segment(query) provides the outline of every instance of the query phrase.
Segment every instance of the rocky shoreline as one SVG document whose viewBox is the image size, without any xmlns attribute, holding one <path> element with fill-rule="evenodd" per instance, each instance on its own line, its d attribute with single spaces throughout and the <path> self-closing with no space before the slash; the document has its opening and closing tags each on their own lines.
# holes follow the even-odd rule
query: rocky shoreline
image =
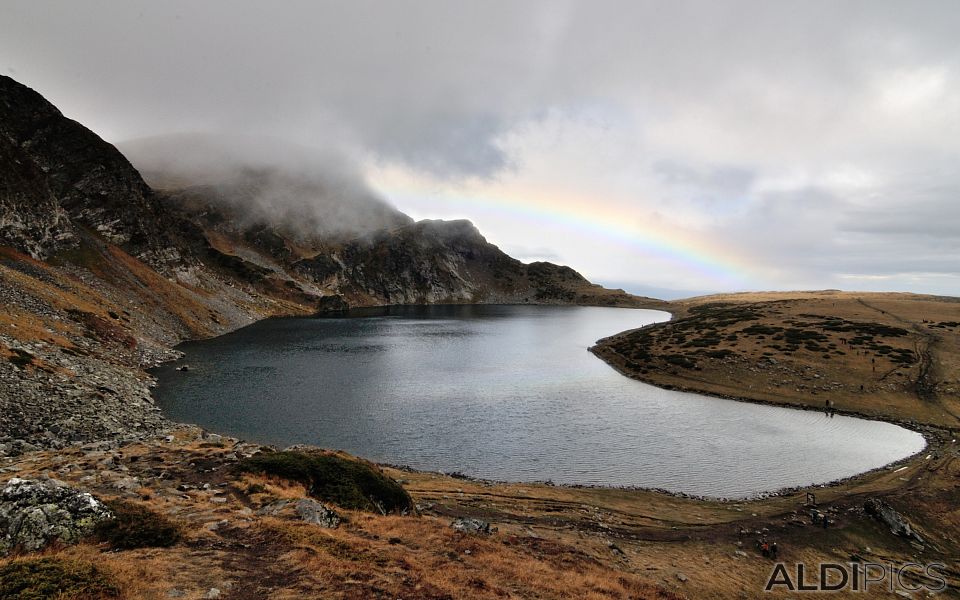
<svg viewBox="0 0 960 600">
<path fill-rule="evenodd" d="M 805 543 L 820 544 L 814 531 L 804 532 L 808 509 L 798 507 L 807 491 L 814 491 L 822 504 L 811 512 L 842 527 L 882 520 L 884 529 L 872 535 L 889 536 L 888 531 L 909 531 L 908 548 L 914 552 L 946 552 L 943 539 L 931 534 L 929 518 L 915 505 L 887 498 L 919 480 L 930 490 L 937 486 L 917 477 L 941 478 L 957 451 L 949 429 L 903 422 L 907 426 L 924 434 L 929 445 L 923 452 L 878 469 L 827 484 L 774 491 L 751 498 L 717 499 L 661 490 L 491 482 L 382 466 L 388 475 L 408 487 L 426 521 L 406 527 L 447 529 L 443 536 L 482 537 L 497 545 L 513 539 L 529 540 L 535 549 L 554 537 L 575 548 L 589 538 L 590 556 L 575 559 L 610 564 L 613 572 L 637 570 L 630 562 L 639 559 L 659 565 L 679 551 L 692 555 L 673 559 L 664 575 L 655 574 L 653 582 L 678 594 L 693 588 L 709 595 L 724 585 L 695 567 L 703 554 L 711 564 L 746 561 L 726 568 L 746 568 L 762 579 L 764 565 L 750 565 L 752 552 L 726 530 L 774 531 L 785 548 Z M 306 527 L 323 529 L 344 515 L 349 519 L 336 533 L 354 548 L 372 535 L 359 528 L 371 523 L 338 510 L 334 520 L 326 508 L 297 509 L 307 499 L 264 483 L 239 483 L 231 473 L 238 461 L 266 448 L 164 419 L 150 400 L 141 404 L 87 403 L 91 421 L 79 420 L 72 431 L 93 432 L 106 438 L 92 442 L 55 434 L 4 442 L 7 456 L 0 456 L 0 479 L 21 478 L 58 485 L 55 480 L 65 480 L 79 492 L 93 491 L 97 498 L 115 498 L 154 507 L 189 531 L 187 540 L 164 553 L 195 552 L 190 562 L 204 567 L 188 578 L 169 573 L 150 589 L 156 597 L 173 594 L 191 598 L 226 597 L 247 598 L 239 591 L 252 584 L 246 571 L 228 575 L 216 570 L 219 564 L 259 565 L 243 548 L 257 544 L 262 531 Z M 107 395 L 103 387 L 149 394 L 152 379 L 143 369 L 177 357 L 177 350 L 155 342 L 150 353 L 115 350 L 109 361 L 101 353 L 115 347 L 80 335 L 67 341 L 90 352 L 79 356 L 59 350 L 64 346 L 47 343 L 18 345 L 31 353 L 36 363 L 87 371 L 86 391 Z M 48 369 L 27 369 L 16 371 L 13 377 L 34 376 L 55 385 L 62 380 Z M 280 555 L 291 552 L 290 540 L 284 534 L 270 540 L 270 551 Z M 626 524 L 635 510 L 662 515 L 648 525 Z M 270 586 L 302 586 L 301 578 L 276 574 Z M 76 552 L 90 560 L 102 556 L 97 548 L 82 543 Z M 698 545 L 701 538 L 716 540 L 721 549 L 708 551 Z M 456 524 L 481 523 L 479 532 L 457 530 Z M 370 564 L 363 572 L 383 576 L 382 566 Z M 461 547 L 464 537 L 445 539 L 448 547 Z M 705 513 L 714 515 L 714 525 L 699 524 Z M 250 495 L 265 484 L 269 495 Z M 111 421 L 111 414 L 121 414 L 130 421 Z M 864 499 L 873 505 L 875 516 L 864 509 Z M 735 592 L 719 593 L 716 597 L 737 598 Z M 442 568 L 460 568 L 456 560 Z M 490 504 L 500 496 L 505 504 Z M 569 498 L 556 505 L 555 497 Z M 870 555 L 861 547 L 857 555 Z M 113 572 L 124 572 L 114 563 Z M 120 581 L 130 589 L 136 584 Z"/>
<path fill-rule="evenodd" d="M 569 267 L 543 262 L 523 263 L 490 244 L 470 221 L 415 221 L 380 198 L 364 195 L 342 197 L 330 213 L 301 215 L 295 224 L 268 210 L 253 219 L 243 205 L 262 200 L 280 181 L 301 193 L 305 204 L 322 197 L 329 184 L 277 165 L 239 164 L 222 180 L 198 182 L 180 180 L 180 187 L 152 188 L 119 149 L 68 117 L 34 90 L 0 74 L 0 285 L 0 454 L 17 454 L 37 448 L 55 448 L 89 440 L 138 439 L 165 431 L 172 425 L 158 413 L 150 394 L 151 378 L 144 370 L 176 356 L 173 347 L 182 341 L 219 335 L 270 316 L 315 314 L 326 310 L 400 303 L 471 303 L 586 304 L 604 306 L 643 306 L 663 303 L 595 285 Z M 380 217 L 356 231 L 337 227 L 339 218 L 362 205 Z M 170 182 L 169 173 L 151 173 L 157 182 Z"/>
</svg>

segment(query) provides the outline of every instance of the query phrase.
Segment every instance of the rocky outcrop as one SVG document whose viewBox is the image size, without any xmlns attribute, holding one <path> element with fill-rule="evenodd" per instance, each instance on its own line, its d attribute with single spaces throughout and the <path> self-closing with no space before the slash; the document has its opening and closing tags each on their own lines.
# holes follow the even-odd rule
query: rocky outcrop
<svg viewBox="0 0 960 600">
<path fill-rule="evenodd" d="M 474 518 L 461 517 L 456 519 L 451 523 L 450 527 L 456 531 L 463 533 L 484 534 L 490 534 L 493 530 L 488 522 Z"/>
<path fill-rule="evenodd" d="M 302 170 L 293 176 L 271 169 L 245 169 L 225 184 L 180 178 L 156 192 L 116 148 L 63 114 L 36 92 L 0 75 L 0 455 L 97 439 L 134 439 L 157 434 L 169 426 L 150 399 L 151 379 L 143 370 L 175 356 L 171 348 L 182 340 L 220 334 L 272 315 L 307 315 L 364 306 L 409 303 L 565 303 L 641 306 L 646 300 L 591 284 L 571 269 L 546 263 L 522 264 L 488 242 L 468 221 L 428 221 L 416 222 L 361 187 Z M 292 194 L 301 202 L 292 209 L 272 210 Z M 322 200 L 322 212 L 311 210 L 312 193 Z"/>
<path fill-rule="evenodd" d="M 294 500 L 279 500 L 265 506 L 257 511 L 258 516 L 281 516 L 290 515 L 295 516 L 298 520 L 328 529 L 337 528 L 343 519 L 337 512 L 320 502 L 310 498 L 305 498 Z"/>
<path fill-rule="evenodd" d="M 317 306 L 317 314 L 332 313 L 341 313 L 349 310 L 349 305 L 343 297 L 338 294 L 338 295 L 325 296 L 320 299 Z"/>
<path fill-rule="evenodd" d="M 55 542 L 72 544 L 92 535 L 97 525 L 112 518 L 112 514 L 105 505 L 88 493 L 75 490 L 64 483 L 53 480 L 29 480 L 13 478 L 0 491 L 0 556 L 15 550 L 38 551 Z"/>
<path fill-rule="evenodd" d="M 871 498 L 865 502 L 864 507 L 865 511 L 879 521 L 887 525 L 893 534 L 902 537 L 915 541 L 922 544 L 923 540 L 921 536 L 914 531 L 907 519 L 885 502 L 876 498 Z"/>
<path fill-rule="evenodd" d="M 310 171 L 242 165 L 228 171 L 212 162 L 207 172 L 166 167 L 174 172 L 154 172 L 151 179 L 165 184 L 164 192 L 154 192 L 120 151 L 62 113 L 37 93 L 5 76 L 0 79 L 0 243 L 41 259 L 54 257 L 96 271 L 89 246 L 104 242 L 113 244 L 170 278 L 213 295 L 217 286 L 228 285 L 276 300 L 310 306 L 331 295 L 339 295 L 351 306 L 415 303 L 563 303 L 637 305 L 639 300 L 619 290 L 607 290 L 593 285 L 571 268 L 543 263 L 524 264 L 504 254 L 467 221 L 416 221 L 331 170 L 328 181 Z"/>
<path fill-rule="evenodd" d="M 348 295 L 357 298 L 369 297 L 385 304 L 442 303 L 497 301 L 501 298 L 520 301 L 528 290 L 524 265 L 500 251 L 497 247 L 489 243 L 469 221 L 422 221 L 405 228 L 348 244 L 333 254 L 343 266 L 340 276 Z"/>
<path fill-rule="evenodd" d="M 77 245 L 76 230 L 78 226 L 87 227 L 110 241 L 140 253 L 157 244 L 157 223 L 162 217 L 152 192 L 126 158 L 114 147 L 78 123 L 65 117 L 38 93 L 5 76 L 0 76 L 0 182 L 0 242 L 25 251 L 36 257 L 47 257 L 59 250 Z"/>
<path fill-rule="evenodd" d="M 71 242 L 75 234 L 66 212 L 59 204 L 47 181 L 41 168 L 26 157 L 17 144 L 0 133 L 0 243 L 17 247 L 35 257 L 44 256 L 52 249 Z"/>
<path fill-rule="evenodd" d="M 301 520 L 324 528 L 336 528 L 342 520 L 340 516 L 333 510 L 322 503 L 312 499 L 306 498 L 295 501 L 294 509 Z"/>
</svg>

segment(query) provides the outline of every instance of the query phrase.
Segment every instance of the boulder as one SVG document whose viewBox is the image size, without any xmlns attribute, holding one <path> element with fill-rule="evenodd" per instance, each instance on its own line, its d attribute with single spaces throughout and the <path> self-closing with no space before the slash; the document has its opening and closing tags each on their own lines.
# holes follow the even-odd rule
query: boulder
<svg viewBox="0 0 960 600">
<path fill-rule="evenodd" d="M 281 516 L 286 513 L 292 512 L 302 521 L 325 528 L 337 528 L 343 519 L 339 514 L 321 502 L 308 498 L 293 500 L 277 500 L 261 508 L 256 514 L 263 516 Z"/>
<path fill-rule="evenodd" d="M 864 505 L 864 510 L 878 520 L 886 524 L 895 535 L 913 540 L 922 544 L 923 540 L 920 535 L 915 532 L 906 518 L 880 499 L 873 498 L 868 500 Z"/>
<path fill-rule="evenodd" d="M 31 480 L 14 478 L 7 482 L 0 492 L 0 555 L 5 555 L 15 549 L 26 551 L 39 551 L 54 542 L 69 544 L 75 543 L 91 535 L 98 524 L 113 517 L 109 509 L 90 494 L 73 489 L 64 483 L 54 480 Z"/>
<path fill-rule="evenodd" d="M 343 312 L 347 311 L 351 308 L 348 303 L 342 295 L 322 296 L 318 301 L 316 311 L 319 314 Z"/>
<path fill-rule="evenodd" d="M 301 499 L 295 502 L 294 508 L 300 519 L 306 522 L 326 528 L 336 528 L 341 521 L 341 517 L 334 511 L 322 503 L 312 499 Z"/>
<path fill-rule="evenodd" d="M 467 533 L 482 533 L 487 534 L 491 533 L 491 527 L 489 523 L 480 519 L 468 518 L 457 518 L 451 523 L 451 527 L 457 531 Z"/>
</svg>

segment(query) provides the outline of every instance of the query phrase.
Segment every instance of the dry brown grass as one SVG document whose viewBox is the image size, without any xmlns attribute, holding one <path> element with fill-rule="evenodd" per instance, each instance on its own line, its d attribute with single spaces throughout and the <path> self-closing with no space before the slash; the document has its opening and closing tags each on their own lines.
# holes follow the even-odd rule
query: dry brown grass
<svg viewBox="0 0 960 600">
<path fill-rule="evenodd" d="M 90 544 L 54 551 L 53 555 L 95 562 L 117 583 L 126 598 L 164 598 L 171 588 L 184 591 L 187 598 L 200 598 L 213 586 L 225 591 L 224 598 L 398 598 L 411 599 L 482 598 L 637 598 L 677 598 L 661 591 L 644 577 L 595 556 L 609 551 L 593 543 L 589 549 L 548 537 L 542 539 L 520 532 L 504 532 L 488 536 L 463 534 L 450 529 L 448 517 L 389 516 L 337 509 L 347 519 L 337 530 L 322 529 L 298 520 L 291 512 L 275 516 L 257 516 L 256 509 L 276 500 L 307 497 L 303 486 L 274 478 L 237 473 L 228 465 L 231 449 L 189 440 L 167 445 L 136 444 L 124 447 L 121 460 L 132 469 L 155 467 L 160 459 L 173 480 L 137 490 L 137 503 L 179 521 L 184 538 L 172 547 L 104 553 L 107 547 Z M 98 457 L 87 457 L 81 450 L 70 449 L 40 454 L 23 461 L 17 475 L 27 477 L 60 470 L 65 463 L 76 467 L 60 476 L 70 481 L 96 468 Z M 224 503 L 212 503 L 213 489 L 175 490 L 182 476 L 193 482 L 207 481 L 229 500 Z M 105 499 L 123 495 L 110 485 L 110 477 L 93 483 L 93 490 Z M 201 465 L 208 470 L 200 479 L 195 469 Z"/>
<path fill-rule="evenodd" d="M 677 321 L 649 328 L 652 335 L 642 336 L 640 332 L 614 336 L 600 344 L 596 353 L 627 374 L 657 385 L 719 395 L 782 404 L 823 408 L 827 399 L 836 409 L 853 413 L 953 427 L 960 425 L 960 328 L 939 328 L 938 323 L 960 321 L 960 302 L 954 299 L 906 294 L 829 292 L 772 292 L 717 295 L 679 301 L 673 304 L 678 319 L 693 315 L 697 308 L 720 304 L 748 306 L 760 316 L 755 320 L 676 335 L 680 331 Z M 816 321 L 819 316 L 903 329 L 908 333 L 902 336 L 872 335 L 872 341 L 891 350 L 886 355 L 853 343 L 858 334 L 832 331 L 815 326 L 806 328 L 826 338 L 818 344 L 824 351 L 810 352 L 802 344 L 796 352 L 785 352 L 772 336 L 744 335 L 744 328 L 751 325 L 791 328 L 795 322 Z M 714 358 L 676 343 L 678 337 L 689 341 L 708 336 L 719 340 L 708 349 L 733 353 L 737 360 Z M 652 362 L 629 357 L 631 338 L 642 338 L 636 345 L 658 358 Z M 696 361 L 695 369 L 670 364 L 659 359 L 680 354 Z M 899 350 L 913 355 L 915 359 L 910 365 L 894 360 Z M 932 393 L 918 394 L 918 381 L 928 379 Z M 776 368 L 753 368 L 770 358 L 776 361 Z M 797 375 L 803 371 L 816 372 L 817 377 Z M 784 374 L 783 368 L 790 368 L 795 374 Z"/>
<path fill-rule="evenodd" d="M 33 261 L 35 266 L 42 269 L 57 281 L 58 285 L 53 285 L 47 282 L 30 276 L 15 269 L 0 265 L 0 276 L 8 280 L 11 284 L 32 295 L 49 305 L 60 310 L 66 310 L 71 308 L 105 316 L 107 308 L 116 308 L 111 305 L 103 306 L 105 299 L 94 291 L 79 284 L 62 275 L 54 269 L 44 264 Z"/>
<path fill-rule="evenodd" d="M 211 586 L 224 590 L 224 599 L 285 598 L 482 598 L 723 598 L 759 597 L 773 564 L 755 553 L 748 535 L 745 557 L 736 555 L 739 528 L 769 528 L 787 562 L 846 561 L 852 553 L 898 561 L 910 560 L 916 550 L 872 519 L 846 510 L 860 506 L 866 497 L 881 496 L 910 517 L 930 543 L 922 558 L 932 561 L 955 552 L 960 510 L 956 479 L 960 474 L 960 462 L 950 446 L 930 449 L 935 458 L 916 457 L 903 470 L 872 473 L 838 486 L 816 490 L 821 507 L 839 506 L 832 529 L 787 526 L 795 510 L 803 514 L 803 492 L 750 502 L 703 502 L 646 491 L 568 488 L 534 484 L 499 484 L 387 469 L 421 505 L 433 505 L 423 517 L 404 517 L 338 510 L 348 519 L 333 531 L 300 522 L 291 510 L 274 516 L 257 516 L 256 510 L 276 500 L 306 497 L 306 489 L 282 480 L 235 472 L 232 443 L 212 444 L 197 439 L 197 430 L 176 431 L 174 443 L 139 443 L 123 447 L 121 461 L 134 475 L 161 467 L 169 476 L 137 491 L 137 501 L 182 523 L 183 539 L 173 547 L 102 554 L 105 548 L 91 545 L 60 551 L 108 567 L 128 598 L 163 598 L 173 587 L 199 599 Z M 99 458 L 71 448 L 22 458 L 17 475 L 25 477 L 61 471 L 65 464 L 80 466 L 58 476 L 106 497 L 124 496 L 105 479 L 78 481 L 98 465 Z M 500 529 L 490 536 L 454 532 L 448 524 L 456 516 L 484 517 Z M 189 482 L 195 489 L 177 490 L 180 481 Z M 212 502 L 215 494 L 227 502 Z"/>
<path fill-rule="evenodd" d="M 22 342 L 44 341 L 65 348 L 74 348 L 74 344 L 65 336 L 80 330 L 71 323 L 59 321 L 45 321 L 38 318 L 33 314 L 22 310 L 12 304 L 0 305 L 0 332 Z M 3 266 L 0 266 L 0 275 L 2 275 Z"/>
<path fill-rule="evenodd" d="M 253 499 L 260 500 L 264 497 L 268 497 L 284 499 L 296 499 L 308 497 L 307 490 L 302 484 L 282 478 L 271 476 L 249 473 L 244 473 L 239 476 L 238 485 L 247 491 Z"/>
<path fill-rule="evenodd" d="M 112 244 L 108 249 L 109 257 L 137 281 L 149 294 L 140 294 L 149 302 L 161 309 L 169 312 L 174 316 L 195 336 L 207 336 L 212 333 L 209 308 L 197 297 L 197 290 L 189 290 L 180 284 L 169 281 L 143 263 Z"/>
<path fill-rule="evenodd" d="M 406 598 L 545 598 L 582 598 L 592 600 L 616 598 L 675 598 L 636 576 L 618 572 L 570 546 L 553 541 L 526 537 L 482 536 L 456 533 L 443 521 L 433 518 L 383 517 L 360 513 L 350 513 L 350 526 L 334 530 L 320 530 L 305 524 L 265 518 L 260 526 L 281 539 L 290 550 L 283 558 L 303 568 L 303 575 L 317 591 L 345 598 L 367 598 L 379 593 Z"/>
</svg>

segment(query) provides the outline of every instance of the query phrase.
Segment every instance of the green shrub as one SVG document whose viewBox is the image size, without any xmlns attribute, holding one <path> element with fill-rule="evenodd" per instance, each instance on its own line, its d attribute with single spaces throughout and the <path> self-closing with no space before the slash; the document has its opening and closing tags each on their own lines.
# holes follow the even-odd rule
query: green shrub
<svg viewBox="0 0 960 600">
<path fill-rule="evenodd" d="M 691 369 L 696 368 L 697 363 L 684 355 L 667 355 L 663 358 L 668 363 L 682 368 Z"/>
<path fill-rule="evenodd" d="M 37 600 L 45 600 L 53 598 L 60 600 L 96 600 L 104 598 L 115 598 L 119 596 L 119 590 L 108 577 L 91 564 L 80 561 L 46 557 L 24 560 L 16 560 L 0 567 L 0 599 Z"/>
<path fill-rule="evenodd" d="M 137 503 L 119 500 L 111 500 L 105 502 L 115 516 L 97 526 L 95 534 L 99 540 L 109 543 L 112 548 L 122 550 L 149 547 L 168 547 L 177 543 L 181 536 L 180 528 L 165 516 Z"/>
<path fill-rule="evenodd" d="M 408 493 L 396 482 L 368 463 L 331 454 L 315 452 L 285 451 L 281 452 L 260 453 L 241 462 L 239 466 L 240 471 L 275 476 L 301 483 L 312 497 L 333 503 L 345 508 L 377 512 L 401 512 L 411 510 L 413 503 Z"/>
</svg>

